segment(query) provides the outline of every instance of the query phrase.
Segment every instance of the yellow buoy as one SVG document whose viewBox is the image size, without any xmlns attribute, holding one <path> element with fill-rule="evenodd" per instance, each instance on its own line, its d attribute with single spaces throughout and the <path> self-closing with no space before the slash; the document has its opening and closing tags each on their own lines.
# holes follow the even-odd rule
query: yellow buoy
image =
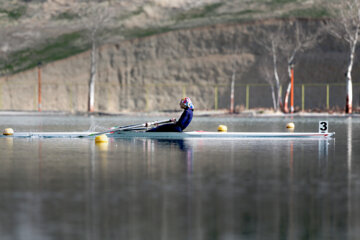
<svg viewBox="0 0 360 240">
<path fill-rule="evenodd" d="M 295 124 L 292 122 L 288 123 L 287 122 L 286 128 L 290 129 L 294 129 L 295 128 Z"/>
<path fill-rule="evenodd" d="M 221 132 L 227 132 L 227 126 L 225 125 L 219 125 L 218 127 L 218 131 Z"/>
<path fill-rule="evenodd" d="M 3 135 L 13 135 L 14 134 L 14 130 L 11 128 L 6 128 L 5 130 L 4 128 Z"/>
<path fill-rule="evenodd" d="M 103 135 L 99 135 L 95 137 L 95 142 L 98 143 L 104 143 L 108 142 L 108 136 L 107 138 L 106 134 L 101 134 Z"/>
</svg>

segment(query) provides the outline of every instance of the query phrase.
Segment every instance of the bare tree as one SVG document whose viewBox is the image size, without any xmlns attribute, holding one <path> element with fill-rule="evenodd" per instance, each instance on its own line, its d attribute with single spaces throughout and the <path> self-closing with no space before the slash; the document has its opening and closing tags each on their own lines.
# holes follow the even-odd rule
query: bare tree
<svg viewBox="0 0 360 240">
<path fill-rule="evenodd" d="M 233 113 L 235 112 L 234 105 L 234 97 L 235 87 L 236 71 L 235 60 L 234 58 L 232 65 L 232 76 L 231 80 L 230 95 L 230 111 L 228 112 Z"/>
<path fill-rule="evenodd" d="M 322 26 L 312 28 L 310 26 L 306 28 L 298 21 L 300 20 L 296 20 L 292 22 L 291 21 L 289 36 L 286 42 L 281 43 L 281 49 L 286 57 L 287 55 L 288 71 L 289 81 L 285 96 L 284 103 L 284 111 L 288 113 L 288 98 L 290 94 L 291 85 L 292 71 L 291 71 L 295 64 L 295 60 L 298 54 L 311 47 L 315 45 L 319 36 L 323 30 Z M 293 108 L 291 111 L 293 112 Z"/>
<path fill-rule="evenodd" d="M 259 69 L 262 77 L 267 83 L 269 83 L 271 89 L 273 106 L 274 109 L 277 109 L 277 101 L 275 89 L 275 80 L 273 67 L 273 63 L 271 59 L 268 58 L 270 57 L 266 57 L 261 60 Z"/>
<path fill-rule="evenodd" d="M 91 43 L 91 51 L 90 74 L 89 84 L 88 105 L 88 112 L 94 112 L 95 94 L 95 88 L 97 65 L 97 57 L 96 59 L 97 52 L 97 48 L 100 43 L 103 39 L 103 35 L 99 33 L 101 33 L 113 17 L 110 10 L 111 6 L 106 2 L 102 4 L 92 3 L 86 4 L 86 8 L 82 9 L 81 14 L 82 21 L 87 31 L 89 39 Z"/>
<path fill-rule="evenodd" d="M 346 81 L 346 93 L 347 91 L 346 101 L 345 112 L 351 115 L 352 111 L 353 92 L 352 81 L 352 73 L 356 51 L 356 48 L 359 41 L 360 19 L 360 0 L 342 0 L 340 1 L 329 1 L 329 8 L 332 12 L 335 17 L 331 18 L 329 22 L 328 29 L 329 33 L 347 43 L 349 48 L 349 56 L 347 68 L 345 75 Z"/>
<path fill-rule="evenodd" d="M 280 22 L 277 24 L 275 24 L 268 29 L 260 32 L 257 38 L 258 43 L 264 48 L 268 55 L 272 60 L 272 70 L 274 78 L 274 87 L 272 88 L 274 92 L 271 94 L 275 95 L 275 99 L 274 110 L 277 111 L 279 110 L 281 103 L 281 83 L 279 75 L 278 67 L 278 63 L 280 54 L 281 45 L 286 41 L 286 37 L 283 24 Z"/>
</svg>

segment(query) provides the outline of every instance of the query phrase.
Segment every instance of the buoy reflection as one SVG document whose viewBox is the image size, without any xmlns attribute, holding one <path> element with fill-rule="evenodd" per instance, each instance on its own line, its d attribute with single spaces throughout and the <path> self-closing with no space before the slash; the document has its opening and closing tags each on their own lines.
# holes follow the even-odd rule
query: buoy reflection
<svg viewBox="0 0 360 240">
<path fill-rule="evenodd" d="M 96 142 L 96 148 L 102 152 L 104 152 L 108 151 L 109 147 L 109 143 L 107 142 Z"/>
</svg>

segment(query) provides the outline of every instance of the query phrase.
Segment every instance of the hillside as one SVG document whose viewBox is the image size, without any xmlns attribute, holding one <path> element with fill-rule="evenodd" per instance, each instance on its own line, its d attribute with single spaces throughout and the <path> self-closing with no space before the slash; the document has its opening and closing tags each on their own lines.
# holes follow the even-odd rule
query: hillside
<svg viewBox="0 0 360 240">
<path fill-rule="evenodd" d="M 316 18 L 327 16 L 327 12 L 322 7 L 320 0 L 231 0 L 224 1 L 212 0 L 195 1 L 191 0 L 122 0 L 104 1 L 100 3 L 92 0 L 90 4 L 80 0 L 71 1 L 63 0 L 0 0 L 0 75 L 9 74 L 22 71 L 36 66 L 39 62 L 46 63 L 65 58 L 90 49 L 90 42 L 84 24 L 87 19 L 81 13 L 90 6 L 102 6 L 108 9 L 108 14 L 112 16 L 110 21 L 105 24 L 99 33 L 102 37 L 100 44 L 112 43 L 177 30 L 217 24 L 239 23 L 262 19 L 297 17 Z"/>
<path fill-rule="evenodd" d="M 263 75 L 264 59 L 269 57 L 259 40 L 281 25 L 286 27 L 286 37 L 290 43 L 294 41 L 292 32 L 296 22 L 309 32 L 322 28 L 322 17 L 328 14 L 316 5 L 316 1 L 275 0 L 271 1 L 239 1 L 233 0 L 222 3 L 210 0 L 202 1 L 200 5 L 191 5 L 192 1 L 175 1 L 155 0 L 144 4 L 140 1 L 130 2 L 111 1 L 111 15 L 118 11 L 123 14 L 113 16 L 101 33 L 102 39 L 97 55 L 95 111 L 115 113 L 129 111 L 156 111 L 177 110 L 177 100 L 185 95 L 193 97 L 197 109 L 223 109 L 229 106 L 230 82 L 234 73 L 236 87 L 235 104 L 238 109 L 246 107 L 272 107 L 270 88 Z M 41 61 L 42 91 L 42 111 L 86 112 L 90 69 L 90 44 L 78 14 L 82 6 L 81 0 L 70 5 L 64 1 L 53 1 L 31 1 L 25 4 L 19 0 L 13 3 L 26 5 L 26 11 L 17 15 L 7 11 L 2 18 L 8 21 L 7 33 L 1 35 L 7 41 L 2 41 L 8 47 L 2 47 L 4 60 L 2 67 L 4 76 L 0 79 L 0 110 L 38 110 L 38 74 L 36 66 Z M 315 86 L 306 90 L 307 97 L 311 97 L 311 108 L 323 108 L 326 101 L 326 92 L 330 93 L 333 108 L 344 106 L 343 74 L 347 56 L 347 49 L 324 31 L 314 44 L 299 54 L 295 64 L 297 106 L 301 100 L 301 83 Z M 281 83 L 284 89 L 288 81 L 286 59 L 282 55 L 278 61 Z M 356 63 L 353 82 L 357 83 L 360 75 L 358 63 Z M 325 89 L 328 83 L 335 84 L 329 89 Z M 13 23 L 9 20 L 14 15 L 17 19 Z M 354 98 L 354 105 L 358 106 L 358 99 Z M 356 85 L 355 94 L 359 89 Z"/>
</svg>

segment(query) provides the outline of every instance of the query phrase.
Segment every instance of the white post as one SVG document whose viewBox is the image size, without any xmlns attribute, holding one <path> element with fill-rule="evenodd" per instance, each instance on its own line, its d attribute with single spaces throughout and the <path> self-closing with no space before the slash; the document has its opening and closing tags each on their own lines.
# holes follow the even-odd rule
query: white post
<svg viewBox="0 0 360 240">
<path fill-rule="evenodd" d="M 233 70 L 233 72 L 231 84 L 230 102 L 230 113 L 234 113 L 234 93 L 235 77 L 235 70 Z"/>
<path fill-rule="evenodd" d="M 351 114 L 352 112 L 353 93 L 353 91 L 352 82 L 350 78 L 347 78 L 346 88 L 347 88 L 346 105 L 346 113 L 347 113 Z"/>
<path fill-rule="evenodd" d="M 94 111 L 94 107 L 95 89 L 96 71 L 96 45 L 94 39 L 92 43 L 91 60 L 91 65 L 89 85 L 89 91 L 88 106 L 88 110 L 89 112 L 93 112 Z"/>
</svg>

